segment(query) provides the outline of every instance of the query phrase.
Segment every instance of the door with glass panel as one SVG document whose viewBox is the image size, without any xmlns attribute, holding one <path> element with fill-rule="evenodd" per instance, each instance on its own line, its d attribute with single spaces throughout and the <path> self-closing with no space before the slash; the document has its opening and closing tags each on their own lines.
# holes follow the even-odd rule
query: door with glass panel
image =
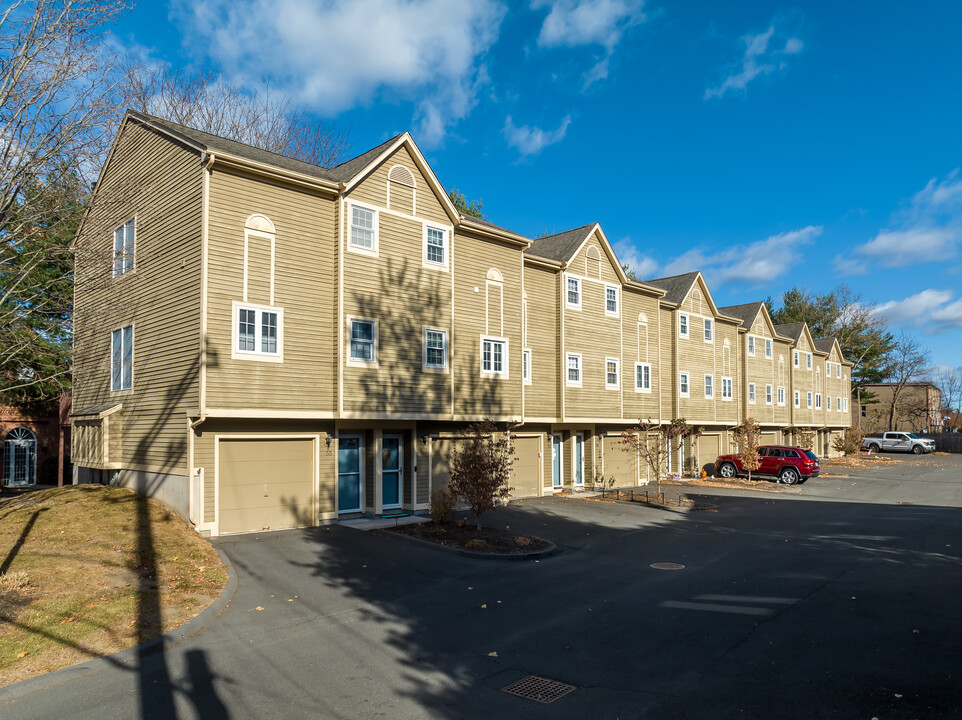
<svg viewBox="0 0 962 720">
<path fill-rule="evenodd" d="M 382 509 L 391 509 L 400 508 L 401 504 L 402 472 L 402 441 L 400 436 L 394 435 L 384 435 L 382 441 L 382 464 L 381 468 L 382 498 Z"/>
<path fill-rule="evenodd" d="M 574 465 L 573 469 L 574 473 L 574 482 L 576 486 L 584 486 L 584 438 L 582 433 L 576 433 L 574 439 Z"/>
<path fill-rule="evenodd" d="M 362 460 L 363 456 L 361 440 L 359 436 L 341 436 L 338 441 L 338 512 L 359 512 L 362 508 Z"/>
<path fill-rule="evenodd" d="M 552 437 L 552 484 L 553 488 L 561 488 L 562 484 L 562 436 L 555 433 Z"/>
</svg>

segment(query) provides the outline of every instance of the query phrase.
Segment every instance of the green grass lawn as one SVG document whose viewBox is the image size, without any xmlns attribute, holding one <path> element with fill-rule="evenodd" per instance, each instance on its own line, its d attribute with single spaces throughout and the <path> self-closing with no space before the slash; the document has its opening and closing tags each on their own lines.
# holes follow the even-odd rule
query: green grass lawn
<svg viewBox="0 0 962 720">
<path fill-rule="evenodd" d="M 124 489 L 90 485 L 78 485 L 0 497 L 0 686 L 134 646 L 172 630 L 196 615 L 219 595 L 226 582 L 226 572 L 212 546 L 165 506 Z"/>
</svg>

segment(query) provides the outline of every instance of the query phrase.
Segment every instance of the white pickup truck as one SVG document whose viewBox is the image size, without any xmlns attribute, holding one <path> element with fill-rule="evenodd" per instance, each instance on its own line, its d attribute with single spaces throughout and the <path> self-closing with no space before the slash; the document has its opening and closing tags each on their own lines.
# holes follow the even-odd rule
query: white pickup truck
<svg viewBox="0 0 962 720">
<path fill-rule="evenodd" d="M 892 451 L 910 452 L 919 454 L 935 451 L 935 441 L 930 439 L 920 438 L 915 433 L 901 432 L 886 432 L 880 435 L 866 436 L 862 444 L 862 449 L 866 449 L 871 452 Z"/>
</svg>

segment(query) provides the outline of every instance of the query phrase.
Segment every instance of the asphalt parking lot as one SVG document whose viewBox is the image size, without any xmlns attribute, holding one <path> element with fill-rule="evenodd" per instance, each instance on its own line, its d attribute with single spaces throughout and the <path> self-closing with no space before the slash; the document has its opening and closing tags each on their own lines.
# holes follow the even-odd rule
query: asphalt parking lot
<svg viewBox="0 0 962 720">
<path fill-rule="evenodd" d="M 94 663 L 0 691 L 0 714 L 5 718 L 86 717 L 559 718 L 962 718 L 962 456 L 893 457 L 868 468 L 823 468 L 823 476 L 798 487 L 765 492 L 691 487 L 702 501 L 697 512 L 675 512 L 628 504 L 554 498 L 525 500 L 491 515 L 491 523 L 556 541 L 561 552 L 535 563 L 469 559 L 342 526 L 221 538 L 215 542 L 232 562 L 239 581 L 229 608 L 193 637 L 122 667 Z M 573 692 L 548 705 L 507 694 L 501 688 L 531 674 L 577 686 Z M 655 569 L 658 562 L 683 565 L 677 570 Z"/>
</svg>

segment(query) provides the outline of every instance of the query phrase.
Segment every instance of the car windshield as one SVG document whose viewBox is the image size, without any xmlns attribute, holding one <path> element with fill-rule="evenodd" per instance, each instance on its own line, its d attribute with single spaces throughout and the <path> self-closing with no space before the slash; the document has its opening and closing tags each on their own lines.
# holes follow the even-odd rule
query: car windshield
<svg viewBox="0 0 962 720">
<path fill-rule="evenodd" d="M 813 452 L 809 451 L 805 451 L 805 453 L 809 459 L 814 460 L 818 460 L 818 458 Z"/>
</svg>

